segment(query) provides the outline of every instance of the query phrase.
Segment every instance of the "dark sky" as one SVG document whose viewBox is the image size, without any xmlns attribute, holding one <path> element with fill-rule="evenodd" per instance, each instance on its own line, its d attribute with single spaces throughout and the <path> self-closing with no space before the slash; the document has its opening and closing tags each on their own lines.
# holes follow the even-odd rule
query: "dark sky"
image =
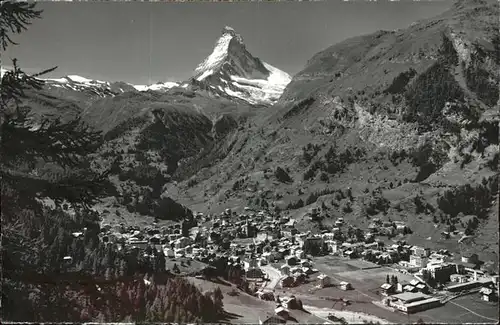
<svg viewBox="0 0 500 325">
<path fill-rule="evenodd" d="M 390 30 L 405 27 L 417 20 L 433 16 L 444 11 L 452 5 L 450 1 L 422 2 L 348 2 L 327 1 L 321 2 L 177 3 L 118 2 L 82 3 L 39 3 L 39 8 L 44 9 L 43 19 L 35 21 L 28 31 L 14 38 L 21 45 L 12 47 L 2 56 L 4 65 L 10 57 L 17 57 L 21 65 L 27 71 L 59 66 L 52 76 L 75 74 L 95 79 L 114 81 L 120 80 L 138 84 L 147 84 L 151 82 L 185 80 L 205 57 L 209 55 L 224 26 L 231 26 L 242 35 L 248 50 L 255 56 L 293 75 L 302 69 L 308 60 L 317 52 L 344 39 L 382 29 Z"/>
</svg>

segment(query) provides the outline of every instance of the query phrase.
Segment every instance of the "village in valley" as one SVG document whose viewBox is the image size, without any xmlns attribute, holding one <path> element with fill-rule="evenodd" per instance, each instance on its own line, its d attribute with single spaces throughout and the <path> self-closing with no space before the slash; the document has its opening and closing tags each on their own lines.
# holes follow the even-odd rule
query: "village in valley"
<svg viewBox="0 0 500 325">
<path fill-rule="evenodd" d="M 199 284 L 219 279 L 232 287 L 225 297 L 247 294 L 270 304 L 270 309 L 253 321 L 269 323 L 304 322 L 297 310 L 305 311 L 317 318 L 306 318 L 305 321 L 321 321 L 325 323 L 380 322 L 417 322 L 490 321 L 498 316 L 498 275 L 486 269 L 476 254 L 459 256 L 443 249 L 436 251 L 424 246 L 411 246 L 406 243 L 404 236 L 412 231 L 403 222 L 374 219 L 367 229 L 360 229 L 339 218 L 330 229 L 318 233 L 298 231 L 294 218 L 275 216 L 272 212 L 245 207 L 238 212 L 228 209 L 217 215 L 198 213 L 180 223 L 160 226 L 157 222 L 144 228 L 121 225 L 102 225 L 101 240 L 121 250 L 135 250 L 153 258 L 153 251 L 163 252 L 165 259 L 165 271 L 187 277 Z M 305 217 L 314 220 L 320 212 L 314 207 Z M 83 236 L 82 231 L 72 235 Z"/>
</svg>

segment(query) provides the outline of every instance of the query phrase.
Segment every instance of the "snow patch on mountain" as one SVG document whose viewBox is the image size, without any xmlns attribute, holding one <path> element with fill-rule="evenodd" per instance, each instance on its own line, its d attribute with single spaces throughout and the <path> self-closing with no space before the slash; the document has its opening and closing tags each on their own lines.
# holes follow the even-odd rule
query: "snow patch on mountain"
<svg viewBox="0 0 500 325">
<path fill-rule="evenodd" d="M 252 98 L 248 98 L 248 96 L 245 96 L 245 94 L 241 92 L 231 90 L 230 88 L 226 88 L 222 90 L 228 94 L 228 95 L 242 99 L 251 103 L 257 103 L 255 102 L 257 101 Z"/>
<path fill-rule="evenodd" d="M 105 91 L 101 94 L 104 96 L 112 95 L 112 93 L 122 93 L 126 91 L 136 90 L 139 91 L 165 91 L 180 84 L 173 82 L 158 83 L 150 85 L 135 85 L 128 83 L 113 83 L 105 81 L 91 79 L 77 75 L 69 75 L 61 78 L 45 79 L 46 82 L 51 86 L 70 89 L 77 91 L 87 88 L 95 90 L 97 88 Z"/>
<path fill-rule="evenodd" d="M 59 78 L 51 78 L 39 79 L 44 81 L 48 87 L 62 88 L 76 91 L 89 90 L 102 97 L 107 96 L 111 96 L 117 93 L 121 93 L 135 89 L 139 91 L 146 91 L 150 90 L 155 91 L 165 91 L 173 87 L 179 86 L 179 84 L 175 82 L 170 82 L 158 83 L 150 85 L 135 85 L 128 83 L 114 83 L 106 81 L 91 79 L 78 75 L 69 75 Z M 9 70 L 1 68 L 0 73 L 1 78 Z"/>
<path fill-rule="evenodd" d="M 81 76 L 75 75 L 69 75 L 65 78 L 71 79 L 70 80 L 78 83 L 87 84 L 103 84 L 107 83 L 105 81 L 95 80 L 89 79 Z"/>
<path fill-rule="evenodd" d="M 204 79 L 208 76 L 212 74 L 213 72 L 213 70 L 209 70 L 202 72 L 202 73 L 199 77 L 195 78 L 199 81 L 203 80 Z"/>
<path fill-rule="evenodd" d="M 291 80 L 291 77 L 286 73 L 264 62 L 263 61 L 264 66 L 270 71 L 269 77 L 265 80 L 259 79 L 249 79 L 236 76 L 231 76 L 231 79 L 237 87 L 247 90 L 251 96 L 250 100 L 257 102 L 271 103 L 279 99 L 284 90 Z"/>
<path fill-rule="evenodd" d="M 173 87 L 179 86 L 179 84 L 175 82 L 165 82 L 163 83 L 159 83 L 151 85 L 132 85 L 136 90 L 141 91 L 146 91 L 150 90 L 155 91 L 160 91 L 167 90 Z"/>
</svg>

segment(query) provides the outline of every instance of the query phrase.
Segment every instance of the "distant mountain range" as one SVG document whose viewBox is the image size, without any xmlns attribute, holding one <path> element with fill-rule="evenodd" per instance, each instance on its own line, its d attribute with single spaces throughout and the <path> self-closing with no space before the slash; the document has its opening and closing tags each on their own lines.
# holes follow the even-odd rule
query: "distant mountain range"
<svg viewBox="0 0 500 325">
<path fill-rule="evenodd" d="M 128 91 L 157 91 L 164 92 L 174 87 L 179 87 L 197 90 L 202 90 L 216 96 L 222 96 L 230 98 L 237 98 L 253 104 L 271 104 L 278 100 L 291 78 L 288 74 L 260 60 L 248 52 L 241 36 L 236 33 L 233 28 L 225 26 L 212 52 L 195 70 L 192 78 L 184 82 L 167 82 L 148 85 L 135 85 L 124 82 L 110 82 L 91 79 L 76 75 L 70 75 L 55 79 L 45 79 L 47 87 L 61 88 L 76 91 L 84 91 L 99 97 L 111 96 Z"/>
</svg>

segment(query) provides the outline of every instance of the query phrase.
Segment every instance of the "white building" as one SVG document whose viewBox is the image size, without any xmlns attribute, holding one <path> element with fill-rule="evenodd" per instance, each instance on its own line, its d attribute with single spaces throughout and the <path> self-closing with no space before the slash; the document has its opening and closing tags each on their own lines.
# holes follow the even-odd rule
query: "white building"
<svg viewBox="0 0 500 325">
<path fill-rule="evenodd" d="M 328 233 L 326 233 L 322 234 L 322 236 L 326 241 L 330 240 L 334 240 L 335 234 L 332 232 Z"/>
<path fill-rule="evenodd" d="M 323 288 L 330 286 L 331 286 L 332 282 L 331 277 L 325 274 L 320 274 L 318 277 L 319 282 L 320 280 L 320 286 Z"/>
<path fill-rule="evenodd" d="M 340 283 L 340 289 L 345 291 L 350 290 L 352 289 L 352 285 L 348 282 L 343 281 L 341 282 Z"/>
<path fill-rule="evenodd" d="M 410 255 L 410 262 L 409 260 L 410 265 L 421 268 L 425 268 L 428 263 L 428 258 L 423 256 L 417 255 Z"/>
<path fill-rule="evenodd" d="M 272 253 L 270 252 L 265 252 L 260 256 L 265 259 L 269 262 L 270 262 L 271 257 Z"/>
<path fill-rule="evenodd" d="M 437 253 L 434 253 L 430 255 L 429 258 L 431 262 L 440 263 L 444 263 L 448 261 L 449 259 L 450 258 L 446 255 L 441 254 Z"/>
<path fill-rule="evenodd" d="M 337 241 L 333 240 L 329 240 L 325 242 L 327 243 L 328 249 L 330 253 L 334 254 L 338 253 L 339 249 L 339 245 Z"/>
<path fill-rule="evenodd" d="M 164 249 L 164 255 L 169 258 L 173 258 L 175 257 L 175 253 L 173 249 L 169 248 L 165 248 L 167 249 Z"/>
<path fill-rule="evenodd" d="M 295 250 L 295 256 L 300 259 L 304 258 L 305 257 L 305 253 L 302 249 L 299 249 Z"/>
<path fill-rule="evenodd" d="M 487 301 L 494 301 L 496 297 L 494 292 L 491 288 L 483 287 L 480 290 L 481 298 L 482 300 Z"/>
</svg>

